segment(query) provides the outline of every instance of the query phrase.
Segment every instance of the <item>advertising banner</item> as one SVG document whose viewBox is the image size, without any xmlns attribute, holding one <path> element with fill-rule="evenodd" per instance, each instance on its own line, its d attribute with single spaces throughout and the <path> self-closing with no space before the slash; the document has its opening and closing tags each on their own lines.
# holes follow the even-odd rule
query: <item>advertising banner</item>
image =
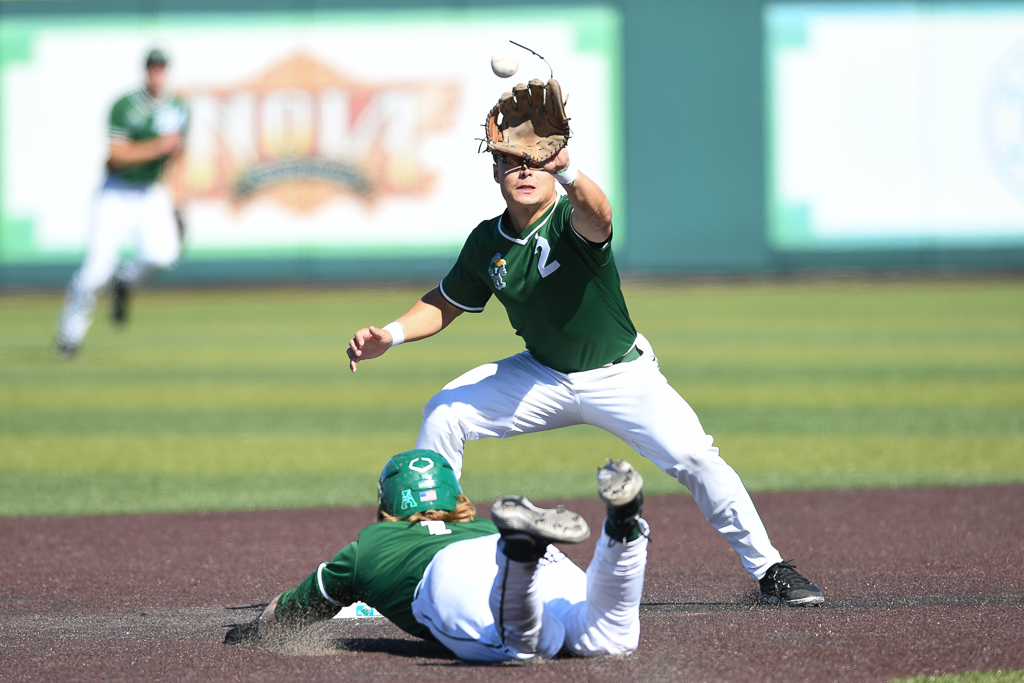
<svg viewBox="0 0 1024 683">
<path fill-rule="evenodd" d="M 545 56 L 569 100 L 573 162 L 603 185 L 621 217 L 620 19 L 614 10 L 597 6 L 560 10 L 528 9 L 509 16 L 478 10 L 327 12 L 217 16 L 175 15 L 152 20 L 106 18 L 26 20 L 6 19 L 0 27 L 0 263 L 63 263 L 80 258 L 87 240 L 94 197 L 104 178 L 109 110 L 118 97 L 142 86 L 146 51 L 157 46 L 168 55 L 170 87 L 188 103 L 187 149 L 181 161 L 167 179 L 188 223 L 186 258 L 377 257 L 455 254 L 472 227 L 504 210 L 488 155 L 478 153 L 484 117 L 502 92 L 525 80 L 550 77 L 548 64 L 508 43 L 511 38 Z M 520 54 L 520 72 L 505 80 L 492 74 L 489 57 L 502 46 Z"/>
<path fill-rule="evenodd" d="M 780 4 L 766 7 L 767 181 L 768 242 L 777 250 L 826 250 L 1024 246 L 1024 5 L 888 3 L 818 4 Z"/>
</svg>

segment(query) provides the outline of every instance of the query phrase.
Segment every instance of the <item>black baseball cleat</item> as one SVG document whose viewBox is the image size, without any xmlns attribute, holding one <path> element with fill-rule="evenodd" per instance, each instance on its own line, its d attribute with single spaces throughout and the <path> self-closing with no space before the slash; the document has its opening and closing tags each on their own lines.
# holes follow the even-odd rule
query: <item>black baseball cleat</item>
<svg viewBox="0 0 1024 683">
<path fill-rule="evenodd" d="M 126 323 L 127 315 L 128 300 L 130 289 L 126 282 L 117 277 L 112 284 L 112 319 L 116 325 Z"/>
<path fill-rule="evenodd" d="M 63 360 L 70 360 L 76 356 L 80 349 L 80 345 L 58 340 L 55 344 L 54 350 L 58 357 Z"/>
<path fill-rule="evenodd" d="M 539 560 L 544 554 L 548 543 L 580 543 L 589 537 L 590 531 L 586 521 L 578 514 L 559 505 L 554 509 L 544 509 L 536 507 L 525 496 L 499 496 L 491 509 L 491 517 L 502 536 L 504 553 L 512 560 L 524 562 Z"/>
<path fill-rule="evenodd" d="M 224 644 L 239 645 L 256 645 L 260 640 L 260 618 L 258 618 L 246 623 L 233 625 L 227 632 L 224 639 Z"/>
<path fill-rule="evenodd" d="M 783 604 L 796 606 L 821 604 L 825 601 L 821 590 L 797 571 L 791 561 L 783 561 L 772 566 L 759 581 L 760 589 L 759 602 L 769 604 Z"/>
</svg>

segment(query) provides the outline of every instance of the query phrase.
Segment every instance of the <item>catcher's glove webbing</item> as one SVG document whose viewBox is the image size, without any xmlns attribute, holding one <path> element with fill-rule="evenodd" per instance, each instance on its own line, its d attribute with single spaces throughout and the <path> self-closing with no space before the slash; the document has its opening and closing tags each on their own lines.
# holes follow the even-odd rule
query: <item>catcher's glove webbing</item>
<svg viewBox="0 0 1024 683">
<path fill-rule="evenodd" d="M 511 92 L 504 93 L 488 114 L 485 123 L 487 149 L 494 154 L 502 155 L 525 166 L 540 167 L 557 155 L 566 144 L 571 134 L 558 81 L 551 79 L 545 85 L 541 80 L 534 79 L 529 82 L 516 85 Z"/>
</svg>

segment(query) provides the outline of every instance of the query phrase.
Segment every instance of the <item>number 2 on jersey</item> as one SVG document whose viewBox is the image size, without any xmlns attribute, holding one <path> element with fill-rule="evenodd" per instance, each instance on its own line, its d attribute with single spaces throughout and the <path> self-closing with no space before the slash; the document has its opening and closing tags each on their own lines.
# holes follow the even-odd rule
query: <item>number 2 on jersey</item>
<svg viewBox="0 0 1024 683">
<path fill-rule="evenodd" d="M 536 238 L 537 245 L 534 253 L 540 252 L 541 256 L 538 266 L 538 270 L 542 278 L 545 278 L 557 270 L 560 266 L 559 261 L 548 262 L 550 255 L 551 248 L 545 237 L 538 235 Z"/>
</svg>

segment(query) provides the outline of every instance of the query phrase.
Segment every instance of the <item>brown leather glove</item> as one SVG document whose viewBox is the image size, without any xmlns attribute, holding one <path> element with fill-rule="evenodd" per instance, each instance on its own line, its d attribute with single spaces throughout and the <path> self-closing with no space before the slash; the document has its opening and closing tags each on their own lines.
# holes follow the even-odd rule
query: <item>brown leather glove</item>
<svg viewBox="0 0 1024 683">
<path fill-rule="evenodd" d="M 541 80 L 534 79 L 529 82 L 516 85 L 511 92 L 504 93 L 488 114 L 485 123 L 487 149 L 494 154 L 502 155 L 525 166 L 540 167 L 555 156 L 566 145 L 571 133 L 565 111 L 560 86 L 553 78 L 545 85 Z"/>
</svg>

